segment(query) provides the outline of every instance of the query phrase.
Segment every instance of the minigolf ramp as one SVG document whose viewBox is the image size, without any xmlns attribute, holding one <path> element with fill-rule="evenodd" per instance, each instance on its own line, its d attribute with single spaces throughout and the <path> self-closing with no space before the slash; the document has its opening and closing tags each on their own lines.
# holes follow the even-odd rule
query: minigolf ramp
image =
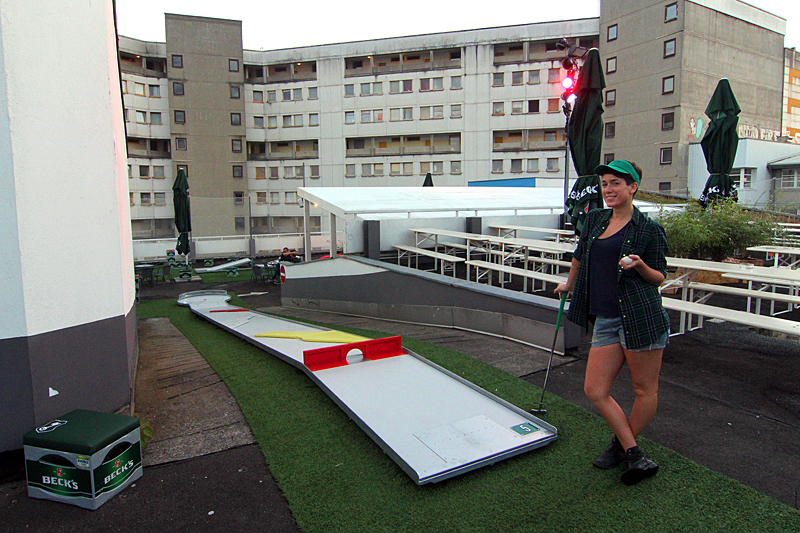
<svg viewBox="0 0 800 533">
<path fill-rule="evenodd" d="M 400 337 L 356 340 L 352 342 L 326 342 L 326 330 L 333 335 L 350 335 L 233 306 L 228 303 L 229 297 L 224 290 L 187 292 L 179 297 L 178 303 L 189 307 L 195 313 L 304 371 L 338 405 L 418 484 L 440 481 L 546 445 L 557 438 L 556 428 L 420 356 L 402 348 Z"/>
</svg>

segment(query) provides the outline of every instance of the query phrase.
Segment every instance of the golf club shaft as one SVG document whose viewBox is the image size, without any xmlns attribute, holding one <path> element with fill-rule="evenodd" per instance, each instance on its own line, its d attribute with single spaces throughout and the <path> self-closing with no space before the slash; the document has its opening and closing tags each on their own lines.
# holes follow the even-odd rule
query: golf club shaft
<svg viewBox="0 0 800 533">
<path fill-rule="evenodd" d="M 547 386 L 556 344 L 561 321 L 563 314 L 567 294 L 565 291 L 561 296 L 561 300 L 558 313 L 553 341 L 551 349 L 545 378 L 539 405 L 538 412 L 541 412 L 545 393 Z"/>
</svg>

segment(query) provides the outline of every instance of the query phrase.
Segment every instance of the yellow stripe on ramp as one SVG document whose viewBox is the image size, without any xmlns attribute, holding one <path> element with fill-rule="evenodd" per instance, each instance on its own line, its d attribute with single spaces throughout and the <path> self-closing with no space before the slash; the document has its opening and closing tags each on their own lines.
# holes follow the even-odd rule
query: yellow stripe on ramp
<svg viewBox="0 0 800 533">
<path fill-rule="evenodd" d="M 329 330 L 327 331 L 306 331 L 302 332 L 294 331 L 275 331 L 256 334 L 255 337 L 264 337 L 281 338 L 298 339 L 307 342 L 334 343 L 339 343 L 344 344 L 368 340 L 367 338 L 335 330 Z"/>
</svg>

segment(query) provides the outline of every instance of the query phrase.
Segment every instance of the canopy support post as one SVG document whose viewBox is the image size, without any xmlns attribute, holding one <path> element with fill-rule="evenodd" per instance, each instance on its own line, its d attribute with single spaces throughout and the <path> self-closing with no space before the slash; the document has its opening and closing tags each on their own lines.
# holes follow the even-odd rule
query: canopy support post
<svg viewBox="0 0 800 533">
<path fill-rule="evenodd" d="M 311 259 L 311 245 L 310 220 L 310 203 L 307 199 L 303 202 L 304 214 L 304 247 L 305 261 L 310 263 Z"/>
</svg>

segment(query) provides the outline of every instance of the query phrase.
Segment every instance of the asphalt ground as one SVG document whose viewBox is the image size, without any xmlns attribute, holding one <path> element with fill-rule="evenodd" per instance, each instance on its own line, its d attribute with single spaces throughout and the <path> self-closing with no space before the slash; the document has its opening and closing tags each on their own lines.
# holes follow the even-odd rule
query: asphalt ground
<svg viewBox="0 0 800 533">
<path fill-rule="evenodd" d="M 180 409 L 166 400 L 152 408 L 165 419 L 160 422 L 172 432 L 162 443 L 159 459 L 146 464 L 143 477 L 95 511 L 27 497 L 22 452 L 0 453 L 0 532 L 143 531 L 297 531 L 287 503 L 273 479 L 257 445 L 249 443 L 240 426 L 219 382 L 206 369 L 191 369 L 202 374 L 205 385 L 192 389 L 194 412 Z M 796 508 L 800 491 L 800 456 L 797 452 L 800 435 L 800 372 L 796 361 L 800 353 L 799 341 L 768 337 L 741 325 L 706 321 L 704 329 L 673 338 L 664 353 L 658 414 L 643 436 L 670 448 L 703 465 Z M 443 345 L 475 356 L 541 387 L 547 352 L 494 337 L 445 329 L 285 308 L 280 309 L 280 287 L 243 281 L 214 285 L 240 295 L 253 307 L 292 316 L 312 316 L 320 322 L 350 324 L 369 329 L 410 336 Z M 586 341 L 571 357 L 556 358 L 547 390 L 594 412 L 582 392 L 587 347 Z M 212 288 L 196 281 L 143 287 L 140 295 L 143 299 L 172 298 L 183 292 Z M 204 448 L 204 441 L 228 422 L 237 433 L 223 449 Z M 633 398 L 625 368 L 612 394 L 628 410 Z M 204 420 L 209 394 L 221 394 L 210 403 L 228 406 L 215 414 L 225 420 L 213 428 Z M 137 375 L 137 397 L 157 394 L 152 385 L 143 385 L 143 373 Z M 734 298 L 719 296 L 709 303 L 740 309 L 743 304 Z M 182 437 L 181 433 L 195 435 L 199 444 L 171 445 Z M 780 316 L 800 321 L 800 310 Z M 140 367 L 149 356 L 140 352 Z M 599 442 L 598 454 L 608 443 Z"/>
</svg>

